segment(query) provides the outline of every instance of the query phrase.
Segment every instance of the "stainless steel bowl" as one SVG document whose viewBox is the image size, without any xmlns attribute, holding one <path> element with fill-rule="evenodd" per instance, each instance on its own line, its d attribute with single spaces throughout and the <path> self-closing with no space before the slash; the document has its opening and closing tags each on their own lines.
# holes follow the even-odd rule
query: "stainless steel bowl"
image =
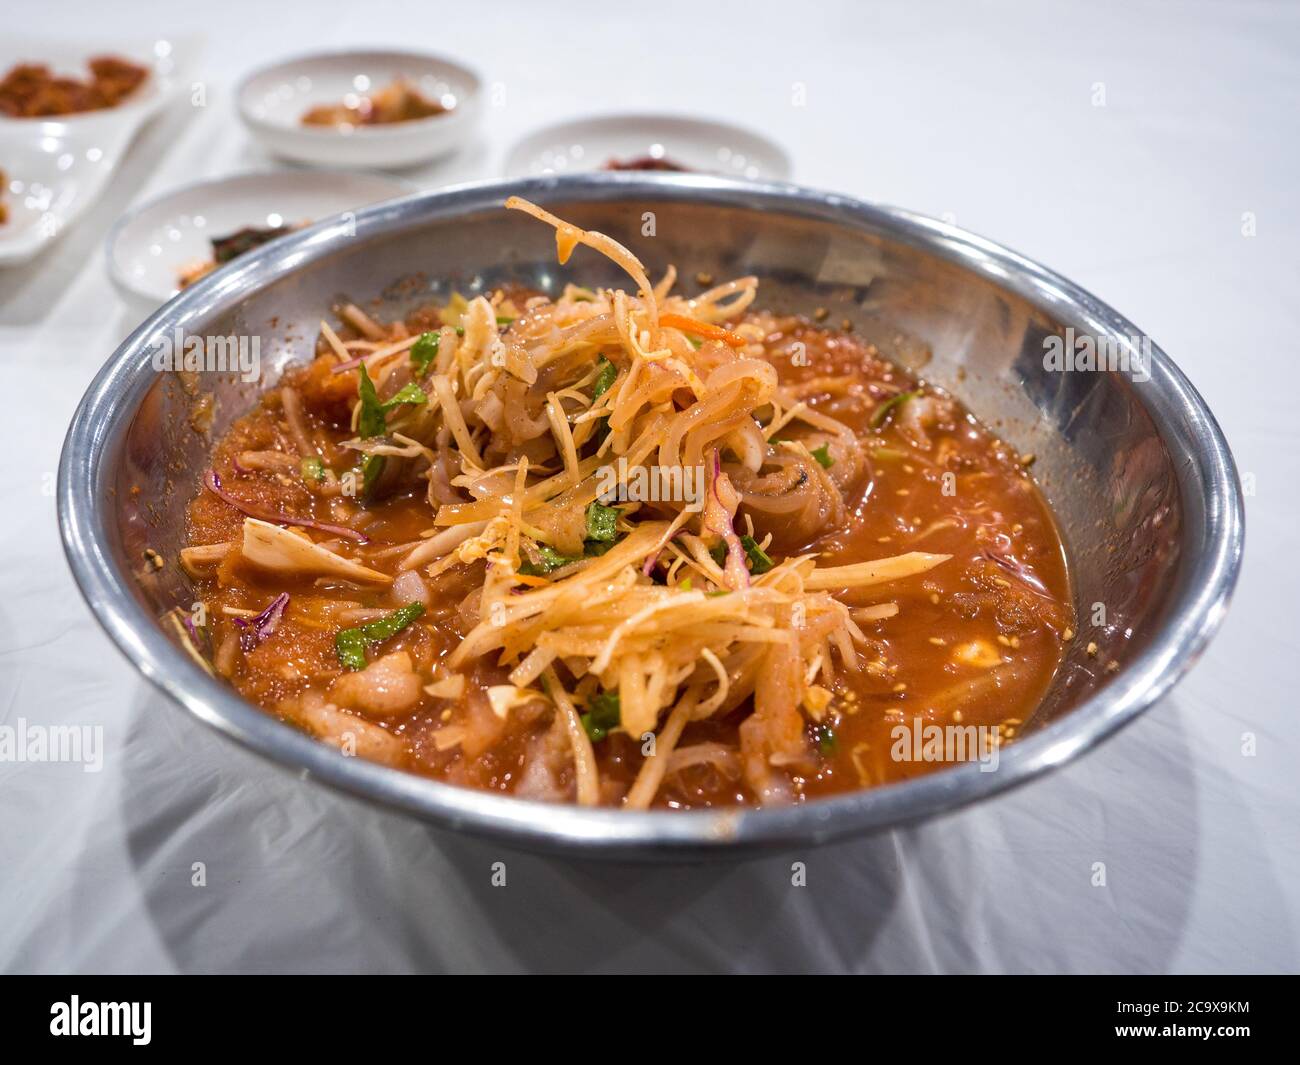
<svg viewBox="0 0 1300 1065">
<path fill-rule="evenodd" d="M 1150 350 L 1149 375 L 1046 368 L 1045 341 L 1068 330 L 1125 348 L 1141 335 L 1126 319 L 1069 281 L 996 244 L 925 217 L 792 186 L 739 184 L 708 177 L 619 174 L 467 186 L 413 196 L 322 223 L 258 249 L 169 302 L 133 333 L 100 371 L 74 417 L 62 454 L 58 493 L 61 530 L 73 574 L 103 627 L 145 676 L 195 716 L 252 749 L 324 783 L 444 825 L 534 848 L 569 848 L 589 854 L 654 857 L 727 854 L 764 845 L 809 844 L 922 818 L 1020 784 L 1096 744 L 1158 700 L 1195 661 L 1220 622 L 1237 576 L 1244 539 L 1240 488 L 1229 449 L 1213 417 L 1187 379 L 1157 347 Z M 1069 543 L 1082 632 L 1043 705 L 990 773 L 971 762 L 895 785 L 780 810 L 633 813 L 539 804 L 445 785 L 342 755 L 263 714 L 189 660 L 158 620 L 193 597 L 174 561 L 184 538 L 186 505 L 194 494 L 213 439 L 190 424 L 196 397 L 213 393 L 219 434 L 290 361 L 308 358 L 323 311 L 340 295 L 398 310 L 448 290 L 475 291 L 510 279 L 549 291 L 571 276 L 598 283 L 622 281 L 605 259 L 580 251 L 567 271 L 556 267 L 551 231 L 500 206 L 513 192 L 631 245 L 656 275 L 669 263 L 722 278 L 757 273 L 763 306 L 793 313 L 828 307 L 832 322 L 848 319 L 892 357 L 960 395 L 975 413 L 1020 449 L 1037 455 L 1035 470 Z M 234 374 L 202 373 L 196 381 L 151 366 L 158 336 L 186 334 L 260 337 L 264 380 L 245 384 Z M 1105 626 L 1089 627 L 1094 603 L 1106 605 Z M 146 548 L 170 561 L 158 571 L 145 562 Z"/>
</svg>

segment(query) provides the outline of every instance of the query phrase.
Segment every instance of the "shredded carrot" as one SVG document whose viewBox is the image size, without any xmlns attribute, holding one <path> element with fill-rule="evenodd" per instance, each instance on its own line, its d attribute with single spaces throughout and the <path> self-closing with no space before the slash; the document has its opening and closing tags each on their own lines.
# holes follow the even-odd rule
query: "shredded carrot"
<svg viewBox="0 0 1300 1065">
<path fill-rule="evenodd" d="M 512 575 L 512 579 L 515 583 L 533 587 L 547 587 L 552 583 L 544 578 L 535 576 L 516 573 Z"/>
<path fill-rule="evenodd" d="M 744 338 L 716 325 L 700 322 L 677 314 L 668 313 L 659 315 L 659 325 L 680 330 L 707 339 L 718 340 L 732 347 L 743 347 L 748 343 Z"/>
</svg>

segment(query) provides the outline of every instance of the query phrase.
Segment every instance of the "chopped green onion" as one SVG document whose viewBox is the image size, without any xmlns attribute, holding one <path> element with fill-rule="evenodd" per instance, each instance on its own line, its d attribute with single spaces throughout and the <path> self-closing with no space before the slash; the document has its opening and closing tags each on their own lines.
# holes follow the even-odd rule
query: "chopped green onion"
<svg viewBox="0 0 1300 1065">
<path fill-rule="evenodd" d="M 820 447 L 810 452 L 823 468 L 829 468 L 834 465 L 834 459 L 829 455 L 829 444 L 824 444 Z"/>
<path fill-rule="evenodd" d="M 356 628 L 342 630 L 336 635 L 335 642 L 336 653 L 341 664 L 351 670 L 362 670 L 368 665 L 367 650 L 371 645 L 387 640 L 407 627 L 424 613 L 424 606 L 416 601 L 404 606 L 381 618 Z"/>
<path fill-rule="evenodd" d="M 890 416 L 894 409 L 909 400 L 921 396 L 920 391 L 912 391 L 898 394 L 892 397 L 875 410 L 870 421 L 871 428 L 880 428 Z"/>
<path fill-rule="evenodd" d="M 688 577 L 678 583 L 677 586 L 679 590 L 688 592 L 692 590 L 693 584 L 692 578 Z"/>
<path fill-rule="evenodd" d="M 755 575 L 759 575 L 772 569 L 774 564 L 772 559 L 766 554 L 752 536 L 746 535 L 741 537 L 741 544 L 745 551 L 750 563 L 750 570 Z"/>
<path fill-rule="evenodd" d="M 750 565 L 750 571 L 755 575 L 760 575 L 772 569 L 774 565 L 773 561 L 762 549 L 752 536 L 747 535 L 740 537 L 740 543 L 745 552 Z M 720 542 L 710 549 L 709 553 L 719 567 L 724 567 L 727 553 L 727 548 L 725 542 Z"/>
<path fill-rule="evenodd" d="M 820 754 L 824 757 L 831 757 L 838 750 L 838 738 L 834 730 L 828 725 L 818 725 L 813 727 L 812 732 Z"/>
<path fill-rule="evenodd" d="M 309 457 L 302 460 L 300 467 L 300 472 L 304 481 L 310 481 L 319 482 L 324 480 L 325 474 L 322 461 L 316 457 Z"/>
<path fill-rule="evenodd" d="M 586 711 L 580 717 L 583 726 L 592 742 L 599 742 L 605 739 L 609 732 L 621 725 L 621 712 L 619 692 L 602 691 L 589 699 Z"/>
<path fill-rule="evenodd" d="M 496 325 L 499 327 L 508 326 L 516 320 L 515 317 L 498 315 L 496 318 Z"/>
</svg>

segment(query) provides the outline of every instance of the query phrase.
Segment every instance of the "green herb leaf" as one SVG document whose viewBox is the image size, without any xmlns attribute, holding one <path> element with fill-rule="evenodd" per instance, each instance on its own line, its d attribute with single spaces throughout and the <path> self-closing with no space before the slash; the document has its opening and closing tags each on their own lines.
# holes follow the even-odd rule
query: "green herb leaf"
<svg viewBox="0 0 1300 1065">
<path fill-rule="evenodd" d="M 381 402 L 378 398 L 375 388 L 364 363 L 359 365 L 358 395 L 361 401 L 361 411 L 358 421 L 358 435 L 365 438 L 383 435 L 386 430 L 386 413 L 396 407 L 405 404 L 419 404 L 427 402 L 427 396 L 419 386 L 412 382 L 406 385 L 387 401 Z"/>
<path fill-rule="evenodd" d="M 368 663 L 367 651 L 370 646 L 391 638 L 411 624 L 424 613 L 424 605 L 414 601 L 383 617 L 359 627 L 342 630 L 336 634 L 335 647 L 340 662 L 346 669 L 357 670 L 364 669 Z"/>
<path fill-rule="evenodd" d="M 426 331 L 420 335 L 410 351 L 410 363 L 417 378 L 423 378 L 426 374 L 439 353 L 441 336 L 440 332 L 430 332 Z"/>
<path fill-rule="evenodd" d="M 755 575 L 759 575 L 772 569 L 774 564 L 772 559 L 766 554 L 752 536 L 746 535 L 741 537 L 741 544 L 745 551 L 750 564 L 750 570 Z"/>
<path fill-rule="evenodd" d="M 427 402 L 427 396 L 420 387 L 413 382 L 406 385 L 385 403 L 380 401 L 365 364 L 361 363 L 359 367 L 358 394 L 362 404 L 357 427 L 358 435 L 364 439 L 383 435 L 386 431 L 386 418 L 387 412 L 403 404 L 418 404 Z M 385 457 L 377 455 L 365 455 L 361 465 L 364 492 L 369 492 L 377 482 L 385 466 Z"/>
<path fill-rule="evenodd" d="M 358 392 L 361 404 L 360 414 L 358 420 L 358 435 L 365 438 L 381 435 L 385 432 L 386 423 L 384 406 L 379 400 L 372 380 L 364 363 L 359 365 Z"/>
<path fill-rule="evenodd" d="M 614 542 L 617 538 L 616 522 L 621 512 L 618 508 L 606 506 L 598 502 L 593 502 L 586 508 L 586 540 L 602 542 Z"/>
<path fill-rule="evenodd" d="M 381 476 L 385 465 L 385 457 L 380 455 L 365 455 L 362 460 L 362 481 L 363 493 L 369 493 Z"/>
<path fill-rule="evenodd" d="M 593 387 L 593 400 L 598 399 L 613 386 L 618 377 L 619 372 L 617 366 L 603 356 L 598 364 L 598 372 Z"/>
<path fill-rule="evenodd" d="M 829 757 L 835 754 L 838 748 L 838 738 L 834 730 L 828 725 L 817 725 L 812 728 L 813 737 L 817 745 L 820 754 L 824 757 Z"/>
<path fill-rule="evenodd" d="M 879 428 L 884 425 L 894 410 L 905 402 L 922 394 L 918 390 L 899 394 L 892 397 L 875 410 L 870 421 L 871 428 Z"/>
<path fill-rule="evenodd" d="M 592 742 L 599 742 L 605 739 L 609 732 L 621 725 L 621 713 L 620 700 L 618 692 L 601 691 L 588 701 L 586 712 L 581 715 L 582 724 Z"/>
<path fill-rule="evenodd" d="M 531 576 L 539 576 L 549 573 L 579 560 L 580 559 L 563 556 L 547 545 L 538 545 L 539 561 L 535 563 L 527 559 L 523 560 L 518 568 L 520 574 Z"/>
<path fill-rule="evenodd" d="M 834 465 L 834 459 L 829 455 L 829 444 L 823 444 L 822 446 L 811 451 L 812 455 L 823 468 L 829 468 Z"/>
<path fill-rule="evenodd" d="M 407 404 L 417 405 L 427 402 L 427 396 L 417 384 L 413 382 L 407 384 L 382 405 L 385 412 L 389 411 L 400 405 Z"/>
<path fill-rule="evenodd" d="M 741 547 L 745 550 L 750 566 L 751 572 L 755 575 L 759 575 L 768 571 L 773 568 L 774 562 L 762 549 L 752 536 L 746 535 L 740 538 Z M 727 553 L 727 547 L 725 542 L 720 542 L 708 551 L 719 567 L 724 567 Z"/>
<path fill-rule="evenodd" d="M 618 368 L 609 360 L 603 357 L 598 362 L 598 372 L 593 385 L 593 403 L 612 387 L 618 376 Z M 599 443 L 603 442 L 609 431 L 609 417 L 605 416 L 599 419 L 592 439 Z"/>
</svg>

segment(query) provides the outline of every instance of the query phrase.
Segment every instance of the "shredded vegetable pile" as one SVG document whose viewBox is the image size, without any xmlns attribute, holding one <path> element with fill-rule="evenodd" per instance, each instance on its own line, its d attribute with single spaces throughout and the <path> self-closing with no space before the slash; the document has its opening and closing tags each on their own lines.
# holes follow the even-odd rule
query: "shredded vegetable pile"
<svg viewBox="0 0 1300 1065">
<path fill-rule="evenodd" d="M 429 695 L 452 702 L 465 697 L 467 675 L 484 659 L 507 671 L 485 694 L 499 719 L 539 706 L 553 709 L 570 743 L 577 802 L 595 805 L 603 795 L 594 747 L 619 729 L 649 746 L 624 806 L 649 807 L 672 760 L 711 758 L 716 744 L 678 748 L 689 723 L 740 714 L 739 769 L 758 802 L 790 802 L 789 773 L 814 765 L 816 726 L 831 713 L 837 672 L 863 670 L 860 595 L 852 610 L 836 595 L 924 573 L 950 556 L 918 552 L 830 568 L 796 546 L 848 521 L 848 486 L 865 478 L 867 456 L 849 428 L 783 389 L 773 364 L 762 356 L 762 328 L 740 320 L 756 297 L 757 279 L 743 276 L 690 298 L 674 295 L 674 270 L 654 284 L 631 251 L 602 233 L 585 231 L 515 197 L 506 205 L 553 227 L 562 265 L 580 245 L 606 257 L 627 273 L 627 289 L 565 288 L 559 298 L 476 296 L 446 309 L 440 327 L 395 340 L 356 310 L 361 343 L 345 342 L 324 322 L 321 329 L 335 356 L 306 386 L 315 404 L 336 394 L 349 404 L 360 504 L 415 490 L 428 497 L 429 523 L 420 539 L 384 551 L 401 554 L 395 578 L 375 568 L 357 524 L 294 520 L 235 501 L 244 514 L 241 556 L 265 569 L 399 589 L 409 573 L 434 584 L 452 574 L 476 576 L 460 610 L 464 638 L 418 681 Z M 351 682 L 392 689 L 399 664 L 381 654 L 384 642 L 423 611 L 413 603 L 337 634 L 338 654 Z M 304 442 L 301 474 L 326 492 L 345 489 Z M 306 438 L 298 394 L 286 389 L 283 414 L 294 434 Z M 251 642 L 286 609 L 279 600 L 275 612 L 248 621 Z M 447 746 L 458 742 L 465 727 L 453 720 L 442 729 Z M 227 488 L 211 473 L 207 488 L 229 501 Z M 202 565 L 210 548 L 192 548 L 191 565 Z"/>
</svg>

